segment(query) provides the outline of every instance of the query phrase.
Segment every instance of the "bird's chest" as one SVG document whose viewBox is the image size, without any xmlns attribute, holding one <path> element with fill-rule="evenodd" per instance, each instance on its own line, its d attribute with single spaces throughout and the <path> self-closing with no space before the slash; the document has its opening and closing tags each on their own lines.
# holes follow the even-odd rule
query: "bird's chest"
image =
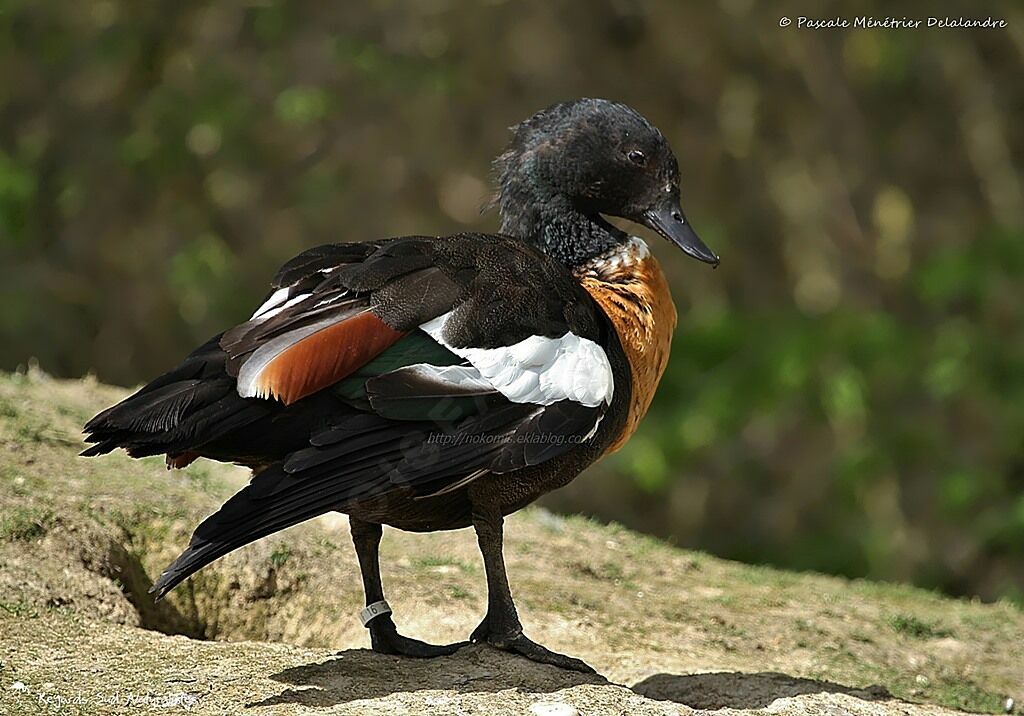
<svg viewBox="0 0 1024 716">
<path fill-rule="evenodd" d="M 577 279 L 602 309 L 615 329 L 629 364 L 631 375 L 631 397 L 624 429 L 608 450 L 612 452 L 620 448 L 633 433 L 647 411 L 668 362 L 672 337 L 677 321 L 677 316 L 666 279 L 659 264 L 641 239 L 635 238 L 616 252 L 597 258 L 577 271 Z"/>
</svg>

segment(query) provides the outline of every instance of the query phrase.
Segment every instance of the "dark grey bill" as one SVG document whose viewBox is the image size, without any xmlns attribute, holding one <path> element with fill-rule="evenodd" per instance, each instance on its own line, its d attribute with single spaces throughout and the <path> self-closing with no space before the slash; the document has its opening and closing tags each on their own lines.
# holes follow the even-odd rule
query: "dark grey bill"
<svg viewBox="0 0 1024 716">
<path fill-rule="evenodd" d="M 642 223 L 657 232 L 680 248 L 688 255 L 701 261 L 717 267 L 720 261 L 719 257 L 707 247 L 691 227 L 681 209 L 677 207 L 670 206 L 665 208 L 650 210 L 644 213 Z"/>
</svg>

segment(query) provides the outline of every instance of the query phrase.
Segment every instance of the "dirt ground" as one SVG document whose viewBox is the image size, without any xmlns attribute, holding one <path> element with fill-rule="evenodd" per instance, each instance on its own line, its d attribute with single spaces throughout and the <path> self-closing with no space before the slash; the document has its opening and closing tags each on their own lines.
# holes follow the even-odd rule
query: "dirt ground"
<svg viewBox="0 0 1024 716">
<path fill-rule="evenodd" d="M 344 516 L 328 516 L 273 536 L 221 559 L 156 606 L 145 593 L 152 579 L 186 544 L 191 529 L 247 478 L 243 470 L 201 461 L 182 472 L 167 472 L 159 460 L 131 461 L 122 456 L 79 459 L 80 427 L 93 413 L 125 393 L 90 381 L 57 381 L 32 373 L 0 378 L 0 713 L 505 714 L 674 714 L 700 710 L 820 715 L 945 713 L 949 709 L 1001 714 L 1009 698 L 1024 699 L 1024 614 L 1017 606 L 953 600 L 917 589 L 746 566 L 675 548 L 620 528 L 532 509 L 509 519 L 507 553 L 510 577 L 528 635 L 550 647 L 582 658 L 599 670 L 598 678 L 568 673 L 476 645 L 449 657 L 425 662 L 373 654 L 355 615 L 361 606 L 361 589 Z M 468 531 L 422 535 L 386 531 L 382 554 L 385 588 L 402 633 L 435 642 L 463 641 L 481 617 L 487 596 L 474 538 Z"/>
</svg>

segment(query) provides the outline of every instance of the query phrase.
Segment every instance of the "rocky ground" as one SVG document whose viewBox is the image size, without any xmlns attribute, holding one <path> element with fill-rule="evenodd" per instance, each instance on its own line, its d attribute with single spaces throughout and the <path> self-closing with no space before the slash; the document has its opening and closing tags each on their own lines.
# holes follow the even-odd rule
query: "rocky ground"
<svg viewBox="0 0 1024 716">
<path fill-rule="evenodd" d="M 153 576 L 183 548 L 194 525 L 247 478 L 241 470 L 202 462 L 182 472 L 166 472 L 160 460 L 131 461 L 121 456 L 79 459 L 81 423 L 125 392 L 89 381 L 56 381 L 34 373 L 0 377 L 0 713 L 397 714 L 681 714 L 692 710 L 827 716 L 1005 711 L 1008 698 L 1024 699 L 1024 615 L 1017 606 L 952 600 L 918 589 L 751 567 L 677 549 L 617 527 L 530 509 L 509 520 L 507 554 L 510 575 L 528 634 L 546 645 L 587 660 L 602 676 L 568 673 L 479 646 L 466 647 L 451 657 L 424 662 L 372 654 L 355 615 L 361 605 L 360 585 L 344 516 L 323 517 L 250 546 L 214 564 L 157 606 L 145 594 Z M 467 531 L 418 536 L 388 530 L 383 545 L 384 581 L 397 623 L 405 634 L 441 643 L 464 640 L 484 611 L 485 589 L 474 537 Z"/>
</svg>

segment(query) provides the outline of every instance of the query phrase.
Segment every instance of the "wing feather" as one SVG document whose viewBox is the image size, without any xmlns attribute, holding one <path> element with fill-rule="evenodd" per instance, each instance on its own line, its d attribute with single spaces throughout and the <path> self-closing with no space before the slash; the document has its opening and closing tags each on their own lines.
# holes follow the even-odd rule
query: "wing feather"
<svg viewBox="0 0 1024 716">
<path fill-rule="evenodd" d="M 241 366 L 238 376 L 238 393 L 244 397 L 277 398 L 287 406 L 339 381 L 374 358 L 401 338 L 405 334 L 392 328 L 367 309 L 342 320 L 328 319 L 283 335 L 261 346 Z"/>
</svg>

